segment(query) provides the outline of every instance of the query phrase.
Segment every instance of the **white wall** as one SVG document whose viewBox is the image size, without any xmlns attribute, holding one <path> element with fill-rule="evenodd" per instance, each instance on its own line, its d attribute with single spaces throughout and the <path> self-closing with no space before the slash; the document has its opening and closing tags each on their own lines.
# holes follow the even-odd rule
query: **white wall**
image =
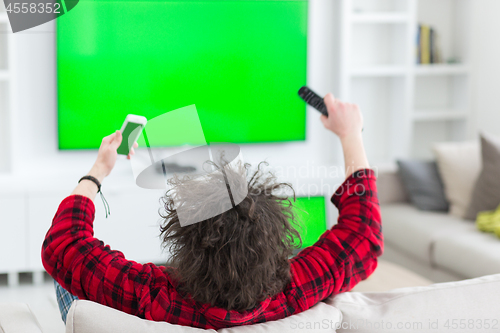
<svg viewBox="0 0 500 333">
<path fill-rule="evenodd" d="M 500 1 L 496 0 L 479 0 L 472 3 L 473 42 L 471 49 L 474 64 L 473 107 L 475 114 L 475 129 L 479 131 L 485 131 L 492 134 L 500 135 L 500 21 L 497 14 L 500 13 Z"/>
</svg>

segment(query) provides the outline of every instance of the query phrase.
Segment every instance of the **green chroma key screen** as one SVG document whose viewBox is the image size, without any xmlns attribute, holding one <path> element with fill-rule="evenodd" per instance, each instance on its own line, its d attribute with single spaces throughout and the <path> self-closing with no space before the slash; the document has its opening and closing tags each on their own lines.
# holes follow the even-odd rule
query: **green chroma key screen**
<svg viewBox="0 0 500 333">
<path fill-rule="evenodd" d="M 60 149 L 98 148 L 103 137 L 120 128 L 127 114 L 143 115 L 148 119 L 191 104 L 196 105 L 207 142 L 257 143 L 305 140 L 306 117 L 305 104 L 297 95 L 298 88 L 306 84 L 307 24 L 308 0 L 283 1 L 253 0 L 228 1 L 224 0 L 186 1 L 134 1 L 81 0 L 75 8 L 57 20 L 58 136 Z M 171 145 L 180 144 L 174 140 Z"/>
<path fill-rule="evenodd" d="M 293 202 L 298 221 L 298 230 L 302 239 L 302 248 L 304 248 L 313 245 L 327 229 L 326 209 L 325 202 L 325 197 L 321 196 L 316 196 L 314 197 L 298 197 L 294 204 Z"/>
</svg>

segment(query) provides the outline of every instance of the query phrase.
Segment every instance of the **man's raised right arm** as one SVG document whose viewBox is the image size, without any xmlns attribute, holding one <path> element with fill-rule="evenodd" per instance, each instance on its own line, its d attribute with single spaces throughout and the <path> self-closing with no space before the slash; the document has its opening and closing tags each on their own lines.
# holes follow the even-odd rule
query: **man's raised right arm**
<svg viewBox="0 0 500 333">
<path fill-rule="evenodd" d="M 344 153 L 346 172 L 346 179 L 331 198 L 339 211 L 338 223 L 329 230 L 325 232 L 315 244 L 301 251 L 291 262 L 292 283 L 300 295 L 299 307 L 301 311 L 311 307 L 320 301 L 334 294 L 351 290 L 358 283 L 371 275 L 377 266 L 377 257 L 383 253 L 383 240 L 380 210 L 377 193 L 375 172 L 370 169 L 364 148 L 361 134 L 363 126 L 362 116 L 357 105 L 342 102 L 333 98 L 329 93 L 325 98 L 329 116 L 321 116 L 321 120 L 326 128 L 338 135 L 341 141 Z"/>
</svg>

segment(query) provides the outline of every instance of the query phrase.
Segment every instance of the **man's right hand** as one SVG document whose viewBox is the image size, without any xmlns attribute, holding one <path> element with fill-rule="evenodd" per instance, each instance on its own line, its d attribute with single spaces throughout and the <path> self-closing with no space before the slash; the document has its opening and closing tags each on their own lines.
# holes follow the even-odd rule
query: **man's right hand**
<svg viewBox="0 0 500 333">
<path fill-rule="evenodd" d="M 329 117 L 322 115 L 320 118 L 325 128 L 326 128 L 338 135 L 341 140 L 343 140 L 351 135 L 360 135 L 363 127 L 363 118 L 358 106 L 355 104 L 346 103 L 334 98 L 334 96 L 330 93 L 323 98 L 326 105 Z"/>
</svg>

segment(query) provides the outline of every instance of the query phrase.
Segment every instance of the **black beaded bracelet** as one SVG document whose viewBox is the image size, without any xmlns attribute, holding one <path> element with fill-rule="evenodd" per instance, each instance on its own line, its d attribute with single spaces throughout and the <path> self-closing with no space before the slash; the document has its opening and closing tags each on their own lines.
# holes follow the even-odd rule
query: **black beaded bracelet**
<svg viewBox="0 0 500 333">
<path fill-rule="evenodd" d="M 105 209 L 106 217 L 107 219 L 110 214 L 110 210 L 109 205 L 103 194 L 101 190 L 101 184 L 98 179 L 90 175 L 87 175 L 80 178 L 81 179 L 77 182 L 79 183 L 83 180 L 89 180 L 95 183 L 98 188 L 98 194 L 99 192 L 103 203 Z"/>
</svg>

